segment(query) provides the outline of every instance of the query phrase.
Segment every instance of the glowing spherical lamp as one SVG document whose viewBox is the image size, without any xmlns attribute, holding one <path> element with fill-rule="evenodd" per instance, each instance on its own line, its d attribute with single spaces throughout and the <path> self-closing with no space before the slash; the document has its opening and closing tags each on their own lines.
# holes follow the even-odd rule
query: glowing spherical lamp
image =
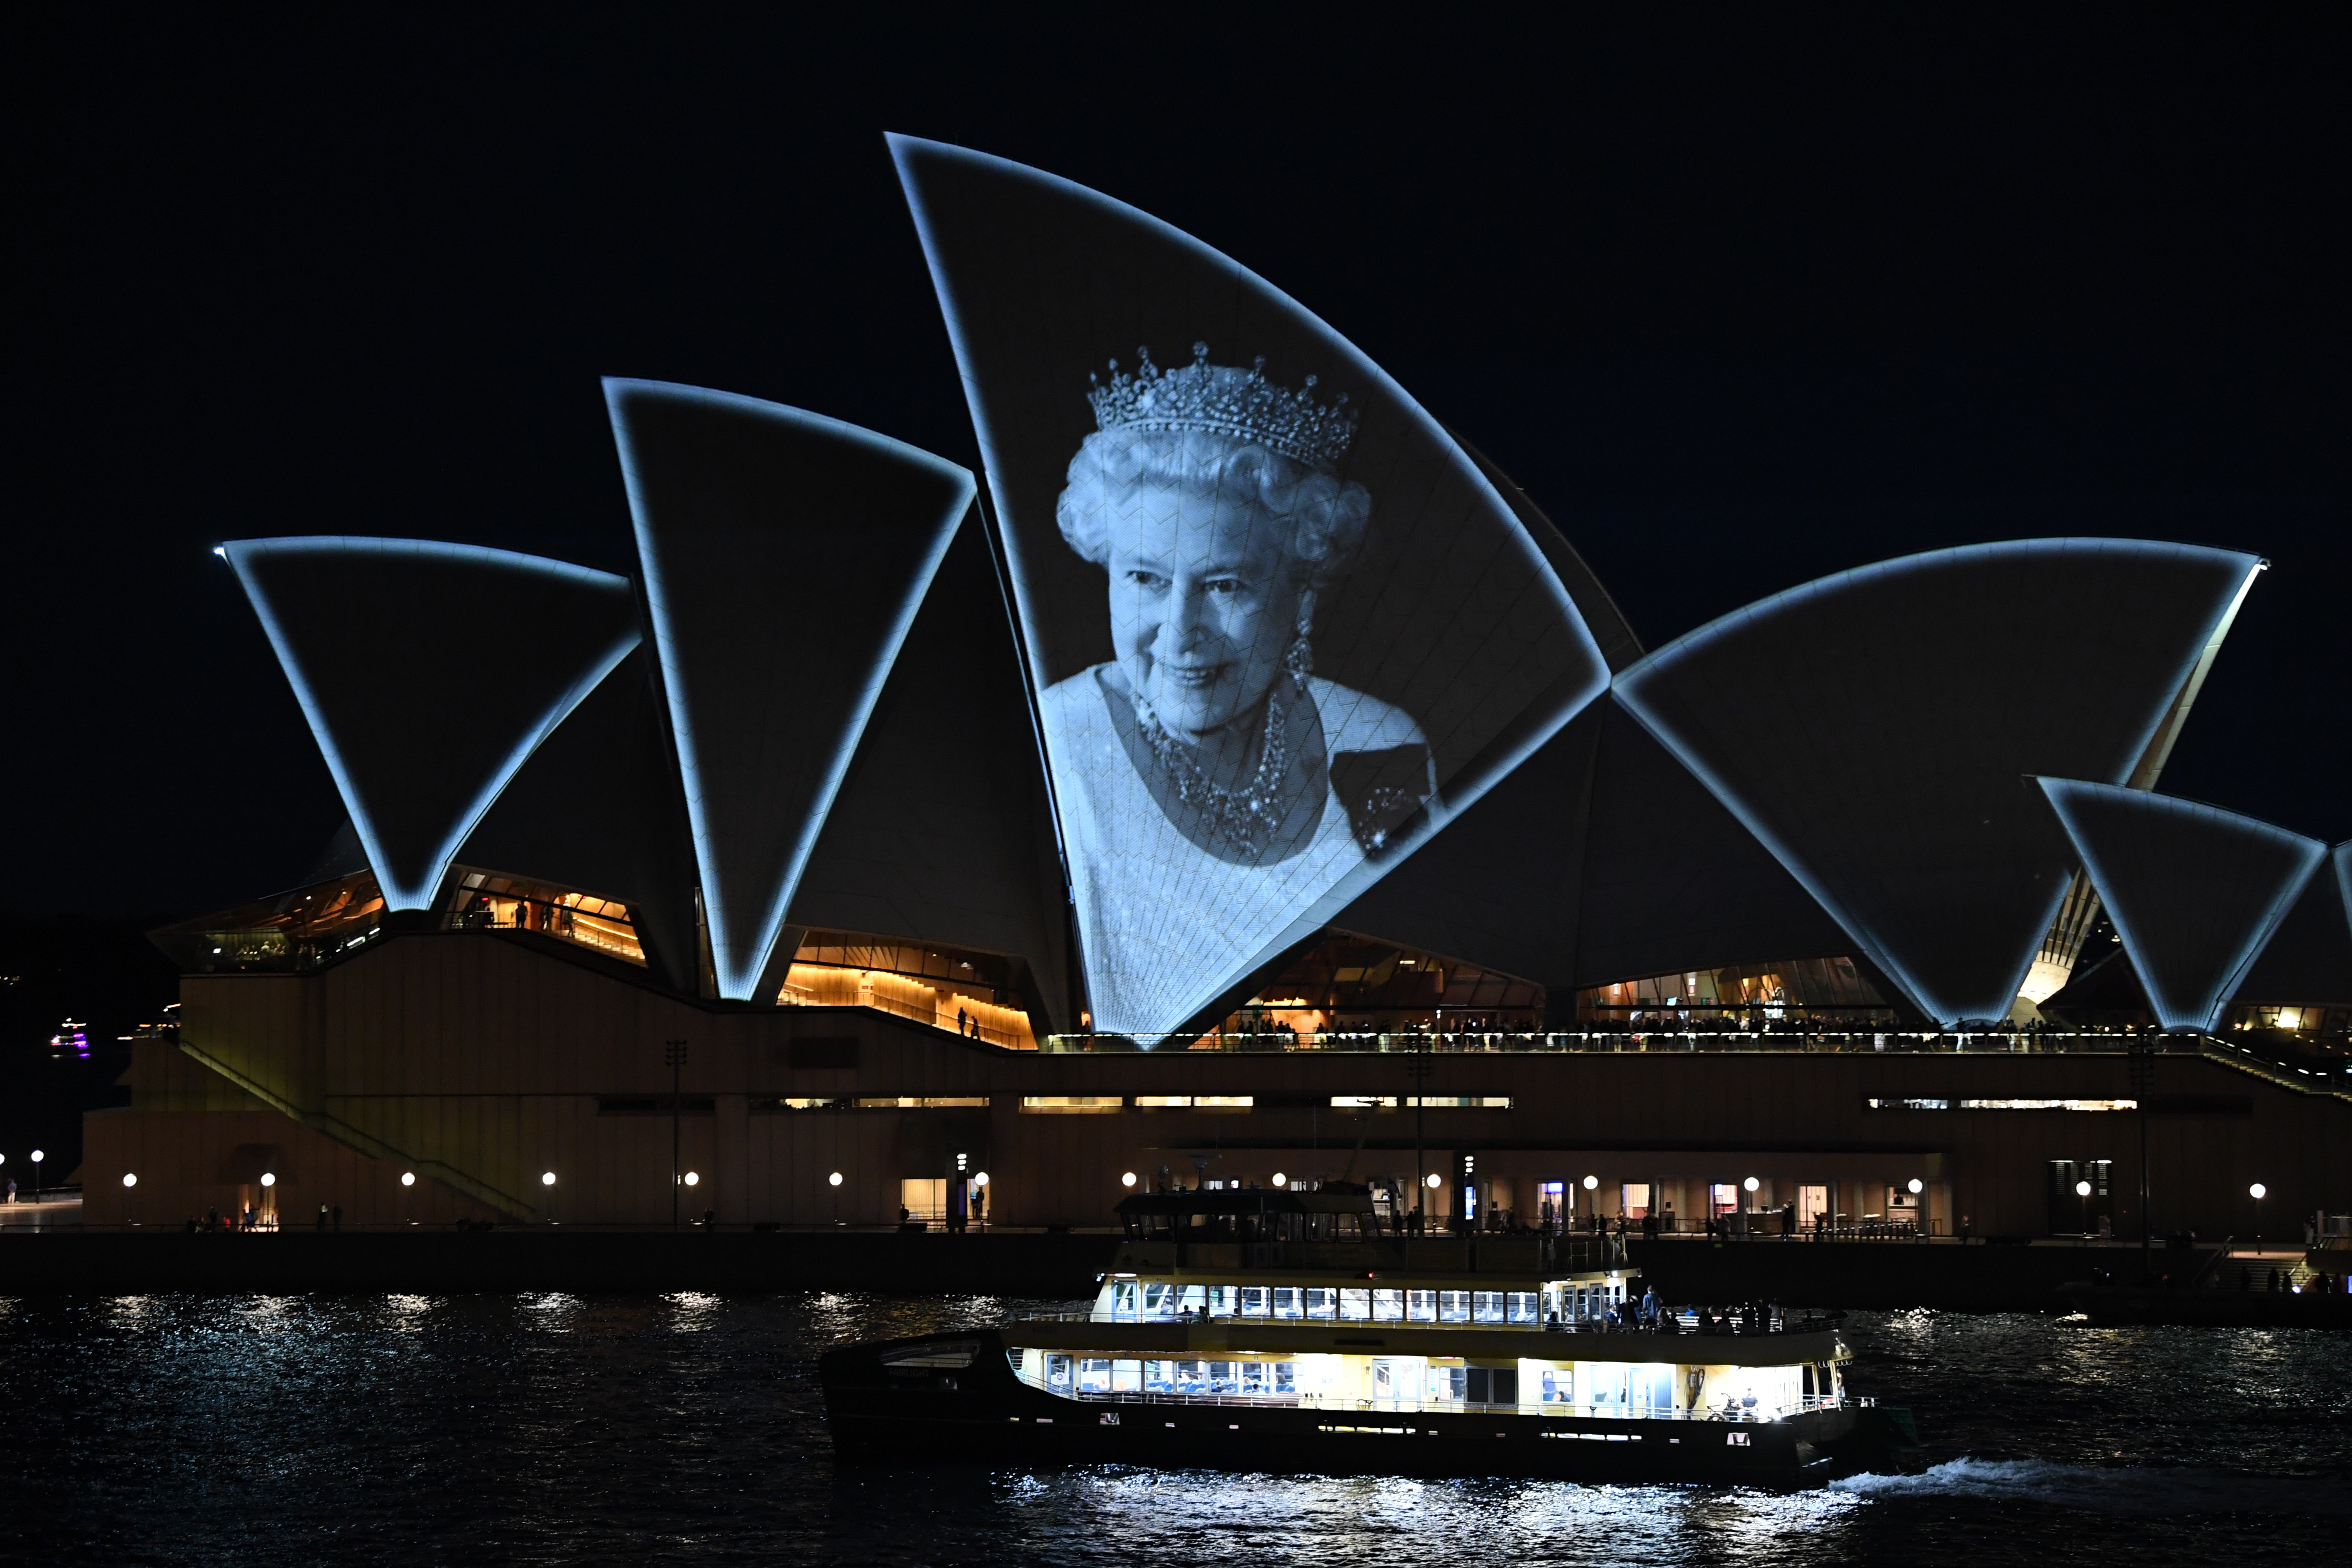
<svg viewBox="0 0 2352 1568">
<path fill-rule="evenodd" d="M 1588 1192 L 1591 1192 L 1597 1189 L 1599 1183 L 1596 1175 L 1588 1174 L 1582 1181 L 1582 1186 Z"/>
<path fill-rule="evenodd" d="M 135 1187 L 139 1180 L 135 1173 L 126 1173 L 122 1178 L 122 1185 L 126 1188 Z"/>
<path fill-rule="evenodd" d="M 1444 1184 L 1444 1178 L 1438 1173 L 1430 1173 L 1426 1178 L 1426 1185 L 1432 1189 L 1440 1188 Z"/>
<path fill-rule="evenodd" d="M 830 1186 L 836 1188 L 843 1184 L 844 1178 L 842 1173 L 836 1171 L 829 1173 L 827 1180 Z"/>
<path fill-rule="evenodd" d="M 1915 1195 L 1921 1194 L 1924 1190 L 1924 1184 L 1922 1180 L 1915 1177 L 1910 1180 L 1907 1184 L 1907 1191 Z"/>
<path fill-rule="evenodd" d="M 1742 1184 L 1747 1193 L 1754 1194 L 1760 1189 L 1760 1180 L 1753 1175 L 1745 1179 Z M 1915 1184 L 1914 1191 L 1917 1190 Z"/>
<path fill-rule="evenodd" d="M 259 1178 L 259 1184 L 266 1189 L 274 1187 L 277 1183 L 278 1179 L 274 1173 L 264 1172 Z"/>
<path fill-rule="evenodd" d="M 412 1172 L 404 1172 L 400 1178 L 400 1184 L 405 1187 L 413 1187 L 415 1182 L 415 1174 Z"/>
<path fill-rule="evenodd" d="M 975 1173 L 972 1179 L 975 1187 L 984 1188 L 989 1184 L 991 1177 L 987 1172 L 982 1171 Z"/>
<path fill-rule="evenodd" d="M 2082 1180 L 2077 1182 L 2074 1189 L 2079 1198 L 2085 1198 L 2092 1194 L 2092 1184 L 2086 1180 Z"/>
<path fill-rule="evenodd" d="M 557 1178 L 555 1172 L 550 1171 L 542 1173 L 541 1180 L 542 1185 L 551 1187 L 556 1184 Z"/>
<path fill-rule="evenodd" d="M 1131 1188 L 1135 1186 L 1138 1179 L 1136 1173 L 1132 1172 L 1123 1173 L 1120 1180 L 1122 1186 Z"/>
<path fill-rule="evenodd" d="M 2267 1190 L 2264 1184 L 2257 1182 L 2252 1184 L 2249 1188 L 2250 1196 L 2258 1201 L 2267 1196 Z"/>
<path fill-rule="evenodd" d="M 690 1187 L 698 1185 L 700 1179 L 698 1173 L 693 1171 L 688 1171 L 684 1173 L 683 1180 L 684 1184 Z"/>
</svg>

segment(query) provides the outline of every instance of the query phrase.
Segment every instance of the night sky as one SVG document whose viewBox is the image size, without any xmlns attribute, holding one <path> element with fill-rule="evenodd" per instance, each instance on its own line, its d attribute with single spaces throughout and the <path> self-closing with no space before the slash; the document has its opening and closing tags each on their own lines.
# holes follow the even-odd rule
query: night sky
<svg viewBox="0 0 2352 1568">
<path fill-rule="evenodd" d="M 1594 565 L 1651 647 L 1749 600 L 1832 571 L 1928 547 L 2060 532 L 2187 540 L 2269 557 L 2162 784 L 2332 841 L 2352 837 L 2352 635 L 2347 635 L 2347 56 L 2330 13 L 2210 11 L 2195 28 L 2138 8 L 2051 7 L 1993 28 L 1970 13 L 1696 11 L 1648 28 L 1464 26 L 1459 14 L 1318 7 L 1276 26 L 1260 12 L 1073 10 L 1068 26 L 940 24 L 910 11 L 872 33 L 795 29 L 776 14 L 500 10 L 425 31 L 405 13 L 12 12 L 7 21 L 11 375 L 0 906 L 17 956 L 0 1090 L 66 1009 L 134 1005 L 51 985 L 56 951 L 296 882 L 342 816 L 331 784 L 254 618 L 210 545 L 226 538 L 336 531 L 482 542 L 628 571 L 629 523 L 597 378 L 608 373 L 698 384 L 814 408 L 977 465 L 946 336 L 881 135 L 898 129 L 1029 162 L 1139 205 L 1235 258 L 1319 312 L 1522 483 Z"/>
</svg>

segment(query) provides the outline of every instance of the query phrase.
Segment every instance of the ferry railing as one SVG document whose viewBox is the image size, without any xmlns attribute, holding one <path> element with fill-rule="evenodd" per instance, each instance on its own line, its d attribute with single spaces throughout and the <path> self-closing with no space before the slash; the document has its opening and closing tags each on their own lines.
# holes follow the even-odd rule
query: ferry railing
<svg viewBox="0 0 2352 1568">
<path fill-rule="evenodd" d="M 1336 1328 L 1465 1329 L 1667 1339 L 1731 1337 L 1825 1332 L 1834 1328 L 1839 1319 L 1814 1317 L 1762 1316 L 1734 1312 L 1717 1321 L 1723 1327 L 1703 1325 L 1695 1309 L 1669 1314 L 1679 1326 L 1671 1332 L 1643 1325 L 1607 1322 L 1597 1319 L 1564 1320 L 1549 1322 L 1280 1317 L 1223 1313 L 1203 1316 L 1097 1309 L 1084 1311 L 1035 1310 L 1008 1313 L 1007 1322 L 1077 1322 L 1173 1326 L 1200 1323 L 1258 1326 L 1327 1326 Z"/>
<path fill-rule="evenodd" d="M 1784 1028 L 1658 1026 L 1565 1031 L 1328 1031 L 1318 1033 L 1214 1031 L 1200 1035 L 1067 1033 L 1045 1036 L 1042 1048 L 1047 1055 L 1195 1051 L 1257 1054 L 1320 1051 L 1351 1054 L 1475 1055 L 1534 1054 L 2127 1054 L 2136 1047 L 2171 1055 L 2196 1055 L 2208 1048 L 2208 1037 L 2163 1033 L 2148 1028 L 2128 1030 L 2000 1028 L 1938 1030 L 1822 1027 L 1795 1024 Z"/>
</svg>

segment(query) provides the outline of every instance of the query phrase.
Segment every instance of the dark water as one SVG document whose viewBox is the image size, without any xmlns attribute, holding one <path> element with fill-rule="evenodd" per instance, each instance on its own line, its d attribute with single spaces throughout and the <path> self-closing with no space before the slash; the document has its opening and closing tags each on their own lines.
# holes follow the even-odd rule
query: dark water
<svg viewBox="0 0 2352 1568">
<path fill-rule="evenodd" d="M 1859 1479 L 1813 1493 L 1162 1473 L 1108 1468 L 835 1471 L 812 1372 L 814 1351 L 846 1339 L 992 1321 L 1012 1302 L 823 1296 L 581 1299 L 560 1295 L 488 1298 L 99 1298 L 0 1302 L 0 1559 L 43 1563 L 1234 1563 L 2044 1564 L 2063 1558 L 2151 1565 L 2342 1561 L 2352 1538 L 2352 1338 L 2307 1331 L 2110 1331 L 2031 1316 L 1864 1315 L 1849 1327 L 1864 1358 L 1856 1386 L 1915 1408 L 1935 1467 L 1922 1477 Z"/>
</svg>

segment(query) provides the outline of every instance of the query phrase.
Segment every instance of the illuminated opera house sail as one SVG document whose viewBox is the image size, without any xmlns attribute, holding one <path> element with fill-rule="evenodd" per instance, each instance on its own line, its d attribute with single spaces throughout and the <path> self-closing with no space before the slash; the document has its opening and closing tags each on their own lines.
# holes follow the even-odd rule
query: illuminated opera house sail
<svg viewBox="0 0 2352 1568">
<path fill-rule="evenodd" d="M 2266 1043 L 2338 1077 L 2352 1004 L 2352 852 L 2151 792 L 2263 561 L 2197 544 L 2066 537 L 1976 544 L 1867 565 L 1775 595 L 1647 651 L 1567 539 L 1506 476 L 1303 304 L 1210 247 L 1106 195 L 980 153 L 893 137 L 893 154 L 970 408 L 981 473 L 816 413 L 707 389 L 616 378 L 604 390 L 635 536 L 630 576 L 454 542 L 331 537 L 224 544 L 349 812 L 349 837 L 308 886 L 156 932 L 187 974 L 173 1037 L 138 1057 L 130 1109 L 91 1118 L 89 1168 L 170 1163 L 189 1193 L 230 1191 L 264 1158 L 355 1191 L 396 1168 L 414 1218 L 667 1215 L 669 1178 L 635 1184 L 682 1118 L 720 1223 L 976 1212 L 975 1156 L 1003 1165 L 993 1203 L 1044 1223 L 1093 1223 L 1118 1174 L 1255 1181 L 1338 1115 L 1412 1110 L 1419 1131 L 1361 1128 L 1360 1158 L 1458 1218 L 1478 1181 L 1505 1182 L 1520 1215 L 1570 1207 L 1570 1152 L 1621 1149 L 1612 1213 L 1713 1212 L 1752 1127 L 1676 1086 L 1696 1126 L 1604 1127 L 1583 1118 L 1602 1068 L 1663 1032 L 1689 1043 L 1675 1086 L 1729 1081 L 1705 1041 L 1746 1040 L 1751 1100 L 1775 1041 L 1913 1041 L 1938 1072 L 1972 1033 L 2043 1042 L 2053 1105 L 2116 1101 L 2089 1037 L 2108 1025 Z M 1845 1155 L 1865 1105 L 2014 1100 L 1855 1081 L 1819 1122 L 1784 1125 L 1791 1213 L 1887 1216 L 1906 1191 L 1957 1221 L 1958 1153 Z M 672 1099 L 658 1044 L 676 1036 L 703 1088 Z M 1446 1055 L 1447 1085 L 1381 1065 L 1397 1053 Z M 486 626 L 562 626 L 476 658 Z"/>
</svg>

